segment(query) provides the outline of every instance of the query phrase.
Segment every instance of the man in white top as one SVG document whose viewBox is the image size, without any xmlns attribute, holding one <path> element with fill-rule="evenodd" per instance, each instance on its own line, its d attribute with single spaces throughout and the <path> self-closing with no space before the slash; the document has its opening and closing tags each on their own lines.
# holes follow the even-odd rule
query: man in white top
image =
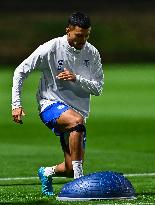
<svg viewBox="0 0 155 205">
<path fill-rule="evenodd" d="M 54 174 L 58 175 L 73 176 L 77 179 L 83 175 L 83 164 L 86 135 L 85 120 L 88 116 L 89 112 L 90 96 L 95 95 L 97 96 L 101 94 L 103 83 L 103 73 L 100 55 L 97 49 L 87 41 L 89 37 L 91 29 L 91 24 L 88 16 L 80 12 L 77 12 L 70 15 L 68 21 L 68 25 L 66 29 L 66 35 L 51 40 L 38 47 L 33 53 L 16 68 L 13 79 L 12 96 L 12 112 L 13 120 L 17 123 L 22 123 L 22 116 L 25 115 L 21 102 L 21 92 L 23 81 L 33 70 L 38 69 L 42 72 L 41 78 L 37 94 L 37 99 L 39 106 L 39 113 L 42 122 L 56 134 L 60 137 L 61 146 L 64 153 L 64 162 L 55 166 L 49 167 L 39 167 L 38 174 L 42 184 L 42 194 L 49 196 L 53 195 L 52 180 L 52 175 Z"/>
</svg>

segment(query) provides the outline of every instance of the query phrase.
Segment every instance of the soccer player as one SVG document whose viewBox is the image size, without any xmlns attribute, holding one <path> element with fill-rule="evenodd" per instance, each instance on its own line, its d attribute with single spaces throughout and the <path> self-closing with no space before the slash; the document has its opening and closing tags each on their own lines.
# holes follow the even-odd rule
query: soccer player
<svg viewBox="0 0 155 205">
<path fill-rule="evenodd" d="M 99 52 L 94 46 L 87 42 L 91 31 L 91 25 L 89 17 L 87 15 L 80 12 L 75 12 L 69 16 L 68 23 L 66 30 L 66 35 L 51 40 L 41 45 L 25 60 L 16 68 L 13 79 L 12 96 L 12 114 L 13 120 L 17 123 L 22 123 L 22 116 L 25 115 L 24 110 L 21 104 L 21 91 L 23 82 L 33 70 L 38 69 L 42 72 L 41 78 L 37 94 L 37 100 L 39 104 L 39 114 L 43 123 L 57 135 L 60 136 L 60 141 L 64 155 L 64 161 L 60 164 L 50 167 L 42 167 L 37 171 L 42 184 L 42 194 L 49 196 L 53 195 L 52 180 L 52 175 L 56 174 L 57 175 L 74 176 L 74 178 L 80 178 L 83 174 L 83 165 L 86 137 L 86 133 L 85 120 L 88 116 L 89 112 L 90 96 L 95 95 L 97 96 L 101 94 L 103 85 L 103 74 L 101 60 Z"/>
</svg>

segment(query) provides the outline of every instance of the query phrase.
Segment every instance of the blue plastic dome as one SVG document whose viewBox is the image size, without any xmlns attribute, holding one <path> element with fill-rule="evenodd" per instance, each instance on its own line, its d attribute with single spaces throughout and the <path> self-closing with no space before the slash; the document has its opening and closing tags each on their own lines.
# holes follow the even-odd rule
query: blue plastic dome
<svg viewBox="0 0 155 205">
<path fill-rule="evenodd" d="M 130 181 L 126 178 L 122 174 L 110 171 L 107 171 L 103 172 L 97 172 L 87 175 L 81 177 L 70 182 L 65 184 L 62 188 L 62 189 L 58 195 L 57 199 L 59 200 L 68 201 L 89 200 L 95 200 L 100 199 L 98 200 L 105 199 L 134 199 L 135 197 L 135 191 Z"/>
</svg>

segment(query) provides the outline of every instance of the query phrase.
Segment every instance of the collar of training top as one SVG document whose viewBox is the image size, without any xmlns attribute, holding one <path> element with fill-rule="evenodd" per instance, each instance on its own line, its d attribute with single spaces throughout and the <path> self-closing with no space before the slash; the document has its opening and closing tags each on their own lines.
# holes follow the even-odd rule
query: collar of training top
<svg viewBox="0 0 155 205">
<path fill-rule="evenodd" d="M 78 54 L 83 50 L 86 44 L 84 46 L 81 50 L 77 50 L 77 49 L 69 45 L 68 41 L 67 40 L 67 35 L 65 35 L 63 36 L 64 40 L 64 44 L 62 45 L 66 46 L 67 50 L 70 52 Z"/>
</svg>

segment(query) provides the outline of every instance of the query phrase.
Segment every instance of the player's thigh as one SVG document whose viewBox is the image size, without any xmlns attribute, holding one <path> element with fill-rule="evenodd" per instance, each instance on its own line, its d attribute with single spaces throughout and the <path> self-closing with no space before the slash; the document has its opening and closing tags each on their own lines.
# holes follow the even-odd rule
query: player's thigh
<svg viewBox="0 0 155 205">
<path fill-rule="evenodd" d="M 60 116 L 56 121 L 57 121 L 57 128 L 61 129 L 63 132 L 63 130 L 71 128 L 79 124 L 83 124 L 84 123 L 84 119 L 82 115 L 74 110 L 72 109 L 68 109 L 67 111 L 63 112 Z"/>
</svg>

